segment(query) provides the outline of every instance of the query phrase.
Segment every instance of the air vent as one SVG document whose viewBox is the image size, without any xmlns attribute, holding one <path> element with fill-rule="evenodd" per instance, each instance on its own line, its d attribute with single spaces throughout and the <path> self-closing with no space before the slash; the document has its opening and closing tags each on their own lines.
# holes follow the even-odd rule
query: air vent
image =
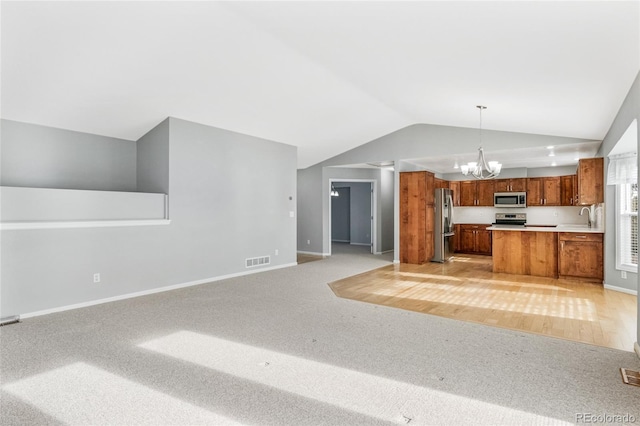
<svg viewBox="0 0 640 426">
<path fill-rule="evenodd" d="M 247 258 L 246 261 L 246 268 L 249 268 L 259 266 L 269 265 L 270 263 L 270 256 L 261 256 L 263 257 Z"/>
</svg>

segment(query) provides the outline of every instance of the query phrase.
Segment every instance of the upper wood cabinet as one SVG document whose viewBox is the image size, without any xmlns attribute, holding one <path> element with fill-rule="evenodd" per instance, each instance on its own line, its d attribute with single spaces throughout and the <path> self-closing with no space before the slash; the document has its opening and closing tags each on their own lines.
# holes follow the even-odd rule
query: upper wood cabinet
<svg viewBox="0 0 640 426">
<path fill-rule="evenodd" d="M 577 174 L 578 202 L 579 205 L 590 205 L 604 202 L 604 163 L 603 158 L 591 158 L 587 159 L 579 159 Z"/>
<path fill-rule="evenodd" d="M 460 181 L 460 206 L 493 206 L 494 204 L 493 196 L 495 191 L 495 181 L 491 180 L 483 180 L 479 181 Z"/>
<path fill-rule="evenodd" d="M 433 256 L 434 204 L 434 175 L 429 172 L 400 172 L 400 261 L 404 263 L 420 264 L 430 260 Z"/>
<path fill-rule="evenodd" d="M 434 178 L 434 188 L 438 189 L 439 188 L 443 188 L 448 189 L 449 187 L 449 182 L 445 180 L 437 178 Z"/>
<path fill-rule="evenodd" d="M 553 177 L 529 178 L 527 180 L 527 206 L 561 206 L 561 181 L 559 176 Z"/>
<path fill-rule="evenodd" d="M 449 184 L 449 188 L 452 190 L 453 204 L 456 207 L 461 205 L 460 185 L 460 181 L 450 181 Z"/>
<path fill-rule="evenodd" d="M 513 178 L 511 179 L 501 179 L 495 180 L 495 192 L 526 192 L 526 184 L 527 178 Z"/>
<path fill-rule="evenodd" d="M 576 175 L 569 175 L 565 176 L 561 176 L 561 206 L 572 206 L 576 205 L 577 201 L 577 179 Z"/>
</svg>

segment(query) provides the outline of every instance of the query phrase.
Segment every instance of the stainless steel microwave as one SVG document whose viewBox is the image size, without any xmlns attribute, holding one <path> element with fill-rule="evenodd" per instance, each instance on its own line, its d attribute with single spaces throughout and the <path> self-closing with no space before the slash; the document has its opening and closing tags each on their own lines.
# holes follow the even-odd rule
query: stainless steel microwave
<svg viewBox="0 0 640 426">
<path fill-rule="evenodd" d="M 526 207 L 526 192 L 499 192 L 494 194 L 494 207 L 498 207 L 519 208 Z"/>
</svg>

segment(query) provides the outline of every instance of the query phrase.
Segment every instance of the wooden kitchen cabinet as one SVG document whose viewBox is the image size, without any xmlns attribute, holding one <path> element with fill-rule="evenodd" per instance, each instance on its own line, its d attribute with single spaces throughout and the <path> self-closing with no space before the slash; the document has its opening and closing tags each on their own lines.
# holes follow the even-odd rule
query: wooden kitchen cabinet
<svg viewBox="0 0 640 426">
<path fill-rule="evenodd" d="M 457 207 L 461 205 L 460 186 L 460 181 L 450 181 L 449 183 L 449 187 L 452 191 L 453 203 L 454 207 Z"/>
<path fill-rule="evenodd" d="M 559 233 L 558 238 L 559 251 L 558 258 L 558 267 L 560 278 L 578 278 L 602 283 L 604 275 L 603 270 L 603 234 L 599 233 L 573 233 Z"/>
<path fill-rule="evenodd" d="M 557 278 L 558 272 L 557 232 L 544 232 L 509 230 L 493 230 L 493 272 L 498 272 L 514 274 L 539 276 Z"/>
<path fill-rule="evenodd" d="M 434 178 L 434 188 L 438 189 L 439 188 L 448 189 L 449 187 L 449 182 L 445 180 L 437 178 Z"/>
<path fill-rule="evenodd" d="M 576 205 L 577 199 L 577 179 L 576 175 L 569 175 L 560 177 L 561 183 L 561 206 L 572 206 Z"/>
<path fill-rule="evenodd" d="M 461 250 L 461 235 L 460 224 L 454 224 L 454 236 L 452 240 L 451 239 L 452 246 L 451 248 L 452 252 L 460 252 Z"/>
<path fill-rule="evenodd" d="M 604 162 L 603 158 L 579 159 L 577 174 L 578 205 L 590 205 L 604 202 Z"/>
<path fill-rule="evenodd" d="M 430 260 L 433 256 L 434 252 L 433 240 L 434 224 L 434 174 L 422 170 L 421 172 L 400 172 L 400 261 L 404 263 L 420 264 Z"/>
<path fill-rule="evenodd" d="M 529 178 L 527 180 L 527 206 L 561 206 L 561 180 L 559 176 L 553 177 Z"/>
<path fill-rule="evenodd" d="M 495 192 L 526 192 L 526 178 L 513 178 L 511 179 L 501 179 L 495 180 Z"/>
<path fill-rule="evenodd" d="M 466 253 L 492 255 L 492 239 L 491 231 L 485 229 L 492 225 L 486 224 L 459 224 L 459 247 L 458 252 Z"/>
<path fill-rule="evenodd" d="M 493 206 L 494 204 L 493 196 L 495 191 L 495 182 L 492 180 L 483 180 L 479 181 L 460 181 L 460 206 Z"/>
</svg>

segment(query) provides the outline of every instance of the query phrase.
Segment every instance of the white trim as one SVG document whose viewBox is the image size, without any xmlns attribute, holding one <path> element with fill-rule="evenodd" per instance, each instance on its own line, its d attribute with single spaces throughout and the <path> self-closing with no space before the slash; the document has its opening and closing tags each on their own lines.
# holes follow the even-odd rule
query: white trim
<svg viewBox="0 0 640 426">
<path fill-rule="evenodd" d="M 358 243 L 350 242 L 350 245 L 363 246 L 369 246 L 369 247 L 373 244 L 367 243 Z"/>
<path fill-rule="evenodd" d="M 322 253 L 306 251 L 297 251 L 298 254 L 302 254 L 318 256 L 330 256 L 330 254 L 328 253 Z"/>
<path fill-rule="evenodd" d="M 395 251 L 392 249 L 390 250 L 389 250 L 378 252 L 376 252 L 373 254 L 380 255 L 387 253 Z"/>
<path fill-rule="evenodd" d="M 167 219 L 142 219 L 140 220 L 111 220 L 89 221 L 75 221 L 47 222 L 10 222 L 0 223 L 0 230 L 19 230 L 44 229 L 86 228 L 111 227 L 134 226 L 165 225 L 170 225 L 171 220 Z"/>
<path fill-rule="evenodd" d="M 157 288 L 130 293 L 111 297 L 65 306 L 18 315 L 21 319 L 39 316 L 70 310 L 88 307 L 96 305 L 127 299 L 163 292 L 169 291 L 192 286 L 204 284 L 247 275 L 294 266 L 296 266 L 297 262 L 285 264 L 255 270 L 251 270 L 193 281 Z"/>
<path fill-rule="evenodd" d="M 640 346 L 638 342 L 635 342 L 634 345 L 634 350 L 638 357 L 640 358 Z"/>
<path fill-rule="evenodd" d="M 621 287 L 604 284 L 604 288 L 607 289 L 620 292 L 637 296 L 638 294 L 636 290 L 629 289 Z"/>
<path fill-rule="evenodd" d="M 394 258 L 393 263 L 394 264 L 400 264 L 401 263 L 400 260 L 395 260 Z"/>
</svg>

